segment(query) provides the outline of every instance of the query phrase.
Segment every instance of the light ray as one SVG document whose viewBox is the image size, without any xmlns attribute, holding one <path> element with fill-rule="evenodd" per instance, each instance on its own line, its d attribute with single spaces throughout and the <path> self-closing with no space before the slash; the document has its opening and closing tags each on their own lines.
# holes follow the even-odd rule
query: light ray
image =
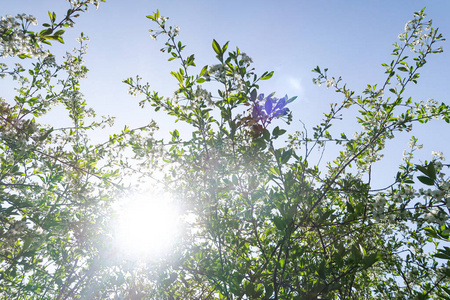
<svg viewBox="0 0 450 300">
<path fill-rule="evenodd" d="M 149 193 L 143 193 L 124 200 L 117 212 L 118 216 L 116 225 L 114 223 L 115 240 L 117 249 L 128 259 L 155 259 L 165 254 L 174 244 L 180 233 L 179 224 L 179 215 L 176 207 L 171 198 L 166 195 L 160 195 Z"/>
</svg>

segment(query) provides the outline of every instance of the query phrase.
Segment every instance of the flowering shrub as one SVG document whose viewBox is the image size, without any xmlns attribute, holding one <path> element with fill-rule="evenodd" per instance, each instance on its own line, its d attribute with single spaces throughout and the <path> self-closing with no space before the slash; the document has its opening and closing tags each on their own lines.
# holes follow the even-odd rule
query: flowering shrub
<svg viewBox="0 0 450 300">
<path fill-rule="evenodd" d="M 180 62 L 180 69 L 171 73 L 177 84 L 173 97 L 162 97 L 138 76 L 124 80 L 131 95 L 141 97 L 140 106 L 150 105 L 155 111 L 173 116 L 192 131 L 186 137 L 174 130 L 169 141 L 154 140 L 155 123 L 134 130 L 126 129 L 103 144 L 91 145 L 87 132 L 104 124 L 85 121 L 95 113 L 87 108 L 79 87 L 79 80 L 85 78 L 87 70 L 83 65 L 86 37 L 81 36 L 79 49 L 65 57 L 65 62 L 58 65 L 51 54 L 36 57 L 33 67 L 27 74 L 20 64 L 11 71 L 2 65 L 1 74 L 17 80 L 20 88 L 14 101 L 0 100 L 0 143 L 1 174 L 0 193 L 2 197 L 0 243 L 0 295 L 11 298 L 100 299 L 112 298 L 143 299 L 351 299 L 389 298 L 406 299 L 449 298 L 450 250 L 438 242 L 449 242 L 449 179 L 444 172 L 448 167 L 441 152 L 434 152 L 431 162 L 414 163 L 414 155 L 421 147 L 413 136 L 395 179 L 388 187 L 378 190 L 372 188 L 372 166 L 382 159 L 387 139 L 393 139 L 399 131 L 412 131 L 416 126 L 434 119 L 450 122 L 450 106 L 433 100 L 414 102 L 403 97 L 408 84 L 418 82 L 420 69 L 431 54 L 442 52 L 442 37 L 420 10 L 406 26 L 394 47 L 392 63 L 384 64 L 387 79 L 379 85 L 370 85 L 358 96 L 337 77 L 330 77 L 327 69 L 315 68 L 315 83 L 333 89 L 343 96 L 342 103 L 334 103 L 311 134 L 306 130 L 288 133 L 281 121 L 292 122 L 289 104 L 296 99 L 259 92 L 259 81 L 271 79 L 273 71 L 258 75 L 252 67 L 252 59 L 238 48 L 229 52 L 227 43 L 211 42 L 217 61 L 196 70 L 195 55 L 185 55 L 185 46 L 178 38 L 180 30 L 157 12 L 147 17 L 159 28 L 150 32 L 153 39 L 166 39 L 162 51 Z M 136 264 L 112 258 L 106 225 L 110 210 L 105 200 L 122 188 L 119 184 L 122 177 L 138 172 L 147 177 L 157 166 L 163 174 L 164 188 L 183 203 L 185 235 L 171 253 L 157 262 Z M 12 45 L 2 48 L 2 53 L 33 58 L 34 49 L 51 40 L 60 40 L 63 32 L 54 31 L 61 26 L 70 27 L 72 12 L 85 10 L 92 1 L 70 1 L 71 11 L 60 23 L 52 13 L 46 30 L 36 34 L 27 31 L 31 18 L 22 16 L 24 27 L 12 25 L 16 21 L 7 19 L 2 35 L 4 44 L 13 35 L 29 46 Z M 65 106 L 73 126 L 59 129 L 39 124 L 37 119 L 58 103 Z M 357 113 L 358 131 L 335 134 L 329 128 L 348 110 Z M 321 169 L 312 150 L 326 150 L 332 143 L 341 151 Z M 59 92 L 52 88 L 53 79 L 64 74 L 58 83 Z M 405 56 L 406 49 L 411 49 L 412 57 Z"/>
<path fill-rule="evenodd" d="M 313 129 L 313 135 L 309 136 L 307 131 L 290 133 L 286 144 L 279 149 L 277 139 L 287 132 L 275 124 L 280 118 L 290 123 L 291 113 L 287 107 L 295 98 L 258 95 L 258 81 L 271 78 L 272 73 L 267 72 L 258 78 L 251 68 L 251 59 L 238 50 L 227 52 L 228 42 L 222 46 L 214 40 L 212 45 L 219 63 L 203 67 L 198 75 L 192 75 L 194 55 L 182 58 L 183 45 L 175 40 L 178 34 L 166 28 L 165 19 L 157 13 L 149 17 L 161 27 L 158 35 L 167 34 L 166 50 L 173 56 L 168 60 L 179 59 L 182 65 L 180 72 L 171 72 L 180 85 L 173 99 L 164 99 L 149 90 L 148 85 L 137 84 L 131 78 L 125 81 L 133 93 L 143 95 L 156 111 L 162 110 L 193 126 L 192 139 L 182 140 L 178 133 L 168 152 L 171 159 L 167 188 L 188 203 L 188 212 L 196 216 L 195 221 L 188 223 L 193 233 L 179 250 L 183 253 L 175 268 L 168 270 L 160 283 L 159 295 L 164 298 L 273 299 L 323 299 L 374 298 L 425 299 L 429 297 L 449 297 L 449 247 L 431 249 L 441 240 L 449 241 L 448 192 L 449 181 L 443 172 L 443 153 L 433 151 L 434 159 L 423 164 L 413 164 L 414 152 L 421 148 L 416 138 L 412 137 L 409 150 L 404 153 L 404 159 L 396 178 L 387 188 L 373 191 L 371 185 L 372 165 L 383 159 L 387 139 L 393 139 L 399 131 L 412 131 L 415 125 L 439 119 L 449 122 L 449 105 L 432 100 L 413 102 L 412 98 L 402 99 L 407 85 L 418 82 L 420 69 L 430 54 L 443 52 L 438 44 L 443 39 L 420 10 L 406 26 L 393 50 L 394 60 L 386 66 L 386 80 L 380 85 L 370 85 L 358 96 L 343 83 L 341 78 L 329 77 L 327 69 L 314 68 L 318 76 L 313 81 L 344 95 L 342 103 L 333 104 L 321 123 Z M 362 130 L 351 134 L 344 132 L 335 138 L 329 129 L 336 120 L 341 120 L 344 111 L 356 109 Z M 312 150 L 332 144 L 342 147 L 338 156 L 323 169 L 315 165 Z M 215 82 L 223 86 L 215 96 L 205 89 L 209 82 Z M 414 57 L 408 58 L 404 52 L 411 49 Z M 428 189 L 418 188 L 419 184 L 434 186 Z"/>
<path fill-rule="evenodd" d="M 98 4 L 98 1 L 72 1 L 66 16 L 58 21 L 54 13 L 49 13 L 50 22 L 42 25 L 46 28 L 38 33 L 30 31 L 30 25 L 38 25 L 34 17 L 21 14 L 15 17 L 9 16 L 0 19 L 0 52 L 11 64 L 0 63 L 0 77 L 12 79 L 15 95 L 12 99 L 0 98 L 0 299 L 69 299 L 78 298 L 82 290 L 89 286 L 89 278 L 98 275 L 91 267 L 102 246 L 99 237 L 104 234 L 106 220 L 110 211 L 108 201 L 121 187 L 115 180 L 118 171 L 127 167 L 119 167 L 118 156 L 122 155 L 124 144 L 128 144 L 138 132 L 124 132 L 113 137 L 105 144 L 93 145 L 89 140 L 89 132 L 111 123 L 112 119 L 108 118 L 100 121 L 88 121 L 96 115 L 93 110 L 88 108 L 81 92 L 79 80 L 85 78 L 87 70 L 84 63 L 87 36 L 79 37 L 79 48 L 68 54 L 59 64 L 51 52 L 43 47 L 54 40 L 61 41 L 64 31 L 60 28 L 73 26 L 72 18 L 79 12 L 85 11 L 90 3 Z M 44 116 L 58 104 L 67 110 L 68 127 L 60 128 L 42 122 Z M 17 62 L 29 57 L 28 70 Z M 146 138 L 150 139 L 152 125 L 141 129 L 150 133 Z"/>
</svg>

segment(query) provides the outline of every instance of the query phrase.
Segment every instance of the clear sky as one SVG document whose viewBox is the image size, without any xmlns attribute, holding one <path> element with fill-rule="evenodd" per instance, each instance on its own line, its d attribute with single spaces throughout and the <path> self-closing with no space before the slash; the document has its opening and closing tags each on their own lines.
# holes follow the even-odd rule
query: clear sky
<svg viewBox="0 0 450 300">
<path fill-rule="evenodd" d="M 75 27 L 67 30 L 65 37 L 66 44 L 58 47 L 67 51 L 76 45 L 75 40 L 81 31 L 90 37 L 89 50 L 86 59 L 90 72 L 82 87 L 89 105 L 95 108 L 99 114 L 116 116 L 118 125 L 139 126 L 154 118 L 164 127 L 166 118 L 159 117 L 149 108 L 142 110 L 138 108 L 138 99 L 128 96 L 126 85 L 120 82 L 130 76 L 140 75 L 155 90 L 169 97 L 176 87 L 176 80 L 168 73 L 178 67 L 175 61 L 167 62 L 168 55 L 159 51 L 165 41 L 162 37 L 157 42 L 151 39 L 148 30 L 156 26 L 144 17 L 159 8 L 161 15 L 170 17 L 169 24 L 181 26 L 180 39 L 187 45 L 186 54 L 196 53 L 197 66 L 215 63 L 211 43 L 214 38 L 222 44 L 230 40 L 229 49 L 237 46 L 252 58 L 257 72 L 275 71 L 274 77 L 261 85 L 261 92 L 267 93 L 276 92 L 278 96 L 299 96 L 290 108 L 294 113 L 294 120 L 301 119 L 310 126 L 315 125 L 323 112 L 327 111 L 329 102 L 340 101 L 340 96 L 325 88 L 315 86 L 311 80 L 314 75 L 311 71 L 315 66 L 328 67 L 330 75 L 341 76 L 349 87 L 359 92 L 368 84 L 383 83 L 384 69 L 380 63 L 392 61 L 391 51 L 393 44 L 414 12 L 426 7 L 427 14 L 444 35 L 450 38 L 450 1 L 446 0 L 381 0 L 377 1 L 343 0 L 235 1 L 208 1 L 132 0 L 126 1 L 110 0 L 76 19 Z M 418 87 L 410 87 L 409 94 L 416 100 L 433 98 L 450 104 L 448 89 L 449 83 L 450 51 L 444 42 L 444 53 L 432 56 L 422 72 Z M 61 17 L 70 5 L 65 0 L 0 0 L 0 15 L 26 13 L 36 16 L 40 24 L 48 21 L 47 10 L 53 11 Z M 447 128 L 427 126 L 422 132 L 424 144 L 433 139 L 433 144 L 424 150 L 428 158 L 431 150 L 440 150 L 445 152 L 450 135 Z M 398 159 L 408 140 L 406 135 L 395 158 Z M 0 82 L 1 95 L 7 95 L 4 84 Z M 293 125 L 300 128 L 299 123 Z"/>
</svg>

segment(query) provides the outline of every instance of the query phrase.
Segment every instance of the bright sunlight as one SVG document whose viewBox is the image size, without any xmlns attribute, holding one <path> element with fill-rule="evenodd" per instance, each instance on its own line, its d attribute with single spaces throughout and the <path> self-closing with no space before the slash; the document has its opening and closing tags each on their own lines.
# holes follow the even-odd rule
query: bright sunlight
<svg viewBox="0 0 450 300">
<path fill-rule="evenodd" d="M 180 233 L 179 226 L 179 214 L 170 196 L 166 195 L 160 195 L 147 192 L 129 198 L 122 201 L 120 206 L 117 210 L 118 220 L 114 227 L 116 246 L 125 257 L 129 259 L 155 259 L 162 256 L 173 245 Z"/>
</svg>

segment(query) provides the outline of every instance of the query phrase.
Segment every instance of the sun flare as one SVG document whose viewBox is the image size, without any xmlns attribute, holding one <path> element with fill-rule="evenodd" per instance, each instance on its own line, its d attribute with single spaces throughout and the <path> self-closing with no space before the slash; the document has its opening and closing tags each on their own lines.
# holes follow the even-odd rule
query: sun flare
<svg viewBox="0 0 450 300">
<path fill-rule="evenodd" d="M 115 228 L 116 245 L 120 252 L 128 258 L 137 259 L 144 257 L 147 258 L 157 258 L 164 254 L 174 243 L 180 231 L 179 229 L 178 214 L 176 207 L 170 197 L 145 193 L 124 200 L 117 212 L 118 218 Z"/>
</svg>

